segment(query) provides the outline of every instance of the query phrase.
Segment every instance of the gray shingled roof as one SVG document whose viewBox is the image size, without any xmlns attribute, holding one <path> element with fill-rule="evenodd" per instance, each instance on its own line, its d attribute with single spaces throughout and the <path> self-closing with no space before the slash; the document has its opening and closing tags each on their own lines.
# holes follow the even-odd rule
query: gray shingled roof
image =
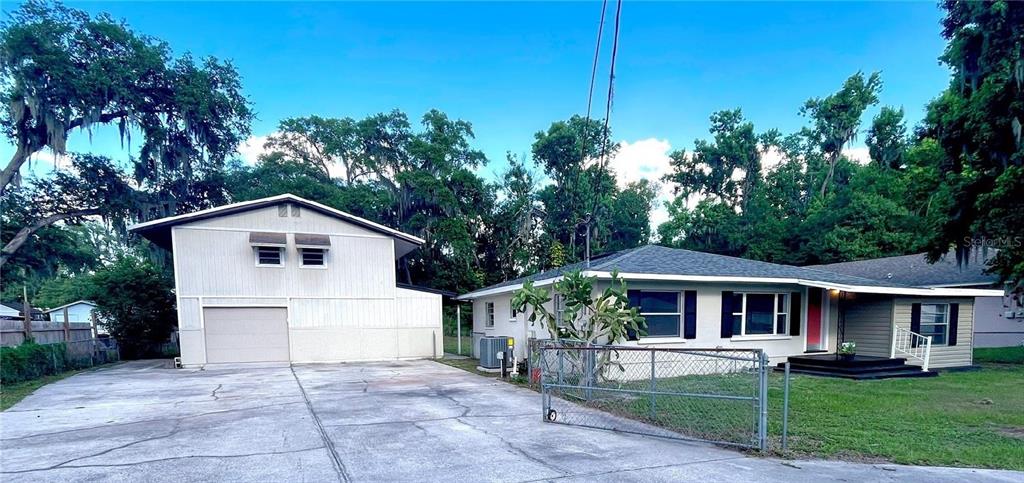
<svg viewBox="0 0 1024 483">
<path fill-rule="evenodd" d="M 896 282 L 866 278 L 817 269 L 770 263 L 734 257 L 652 245 L 648 245 L 637 248 L 625 250 L 592 259 L 588 269 L 584 261 L 486 287 L 479 291 L 514 285 L 530 280 L 535 281 L 549 279 L 574 270 L 585 270 L 643 274 L 703 276 L 724 276 L 766 278 L 789 278 L 848 285 L 903 288 L 909 287 Z"/>
<path fill-rule="evenodd" d="M 847 275 L 897 283 L 918 287 L 953 286 L 964 285 L 995 284 L 998 280 L 997 276 L 984 273 L 986 262 L 996 254 L 993 249 L 986 254 L 977 254 L 969 259 L 966 265 L 958 266 L 955 255 L 952 251 L 934 264 L 928 264 L 924 254 L 919 254 L 813 266 L 807 268 L 830 271 Z"/>
</svg>

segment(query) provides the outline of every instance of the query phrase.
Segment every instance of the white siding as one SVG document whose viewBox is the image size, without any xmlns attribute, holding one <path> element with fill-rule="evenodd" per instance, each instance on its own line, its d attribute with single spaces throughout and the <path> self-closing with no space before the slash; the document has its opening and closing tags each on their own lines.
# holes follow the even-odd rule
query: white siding
<svg viewBox="0 0 1024 483">
<path fill-rule="evenodd" d="M 91 325 L 92 319 L 91 318 L 94 307 L 91 305 L 82 303 L 70 305 L 66 308 L 68 315 L 69 323 L 90 323 Z M 64 315 L 65 309 L 59 309 L 49 313 L 51 322 L 64 323 Z"/>
<path fill-rule="evenodd" d="M 325 268 L 304 268 L 299 266 L 293 237 L 289 236 L 288 246 L 285 250 L 283 267 L 256 266 L 253 250 L 248 241 L 249 232 L 261 230 L 257 228 L 239 231 L 194 229 L 187 226 L 175 227 L 175 252 L 179 258 L 178 288 L 180 296 L 231 297 L 237 298 L 246 296 L 281 297 L 300 295 L 310 297 L 393 298 L 395 287 L 394 250 L 391 238 L 373 237 L 330 236 L 332 245 L 325 258 Z"/>
<path fill-rule="evenodd" d="M 395 275 L 395 248 L 393 239 L 350 223 L 302 207 L 299 217 L 279 217 L 277 206 L 180 225 L 172 229 L 183 363 L 187 365 L 201 365 L 207 363 L 202 314 L 205 307 L 281 307 L 287 311 L 288 342 L 292 361 L 300 362 L 378 360 L 435 356 L 441 354 L 441 295 L 397 289 Z M 253 250 L 249 243 L 249 232 L 287 232 L 283 267 L 257 267 Z M 300 268 L 294 233 L 312 233 L 330 235 L 331 243 L 322 268 Z"/>
<path fill-rule="evenodd" d="M 959 303 L 958 316 L 957 345 L 953 346 L 943 345 L 932 345 L 930 361 L 930 368 L 935 368 L 969 366 L 973 361 L 972 345 L 973 341 L 973 321 L 974 315 L 973 298 L 947 298 L 930 297 L 926 298 L 897 298 L 895 302 L 894 319 L 898 326 L 910 330 L 912 303 Z M 916 361 L 908 361 L 908 363 L 916 363 Z"/>
<path fill-rule="evenodd" d="M 337 235 L 354 235 L 376 237 L 382 237 L 383 235 L 351 223 L 347 223 L 336 218 L 324 215 L 304 207 L 300 208 L 300 216 L 296 217 L 291 216 L 290 209 L 287 217 L 278 216 L 278 206 L 271 206 L 241 213 L 196 221 L 187 225 L 191 227 L 216 228 L 226 228 L 250 230 L 257 226 L 262 231 L 311 233 Z"/>
<path fill-rule="evenodd" d="M 737 284 L 683 284 L 675 282 L 658 282 L 626 281 L 629 289 L 673 291 L 695 290 L 697 294 L 697 331 L 695 339 L 669 338 L 625 342 L 624 345 L 637 345 L 647 347 L 686 348 L 763 348 L 774 363 L 782 361 L 787 356 L 801 354 L 805 351 L 806 317 L 806 291 L 802 286 L 790 285 Z M 721 295 L 723 291 L 761 291 L 785 293 L 801 292 L 801 334 L 796 336 L 736 336 L 730 339 L 721 339 Z M 473 301 L 473 333 L 488 336 L 508 336 L 516 338 L 516 355 L 521 358 L 525 356 L 527 338 L 534 337 L 541 339 L 548 339 L 548 331 L 538 323 L 532 327 L 522 313 L 515 322 L 509 322 L 511 292 L 478 298 Z M 489 301 L 495 304 L 495 321 L 493 329 L 485 327 L 486 305 Z M 603 291 L 603 282 L 597 282 L 595 292 Z M 834 347 L 834 330 L 830 329 L 830 345 Z M 479 351 L 474 339 L 474 355 Z"/>
</svg>

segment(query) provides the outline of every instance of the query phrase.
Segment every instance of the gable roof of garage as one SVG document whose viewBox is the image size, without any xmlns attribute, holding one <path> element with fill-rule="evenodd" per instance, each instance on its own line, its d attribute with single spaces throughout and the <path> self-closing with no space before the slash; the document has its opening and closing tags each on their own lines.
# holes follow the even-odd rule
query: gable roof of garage
<svg viewBox="0 0 1024 483">
<path fill-rule="evenodd" d="M 230 204 L 186 214 L 163 218 L 133 225 L 128 230 L 143 236 L 162 248 L 171 250 L 171 227 L 206 219 L 220 217 L 277 205 L 286 202 L 293 203 L 317 212 L 393 238 L 399 243 L 412 246 L 406 252 L 424 243 L 422 239 L 371 221 L 289 193 L 261 199 Z"/>
<path fill-rule="evenodd" d="M 471 299 L 482 296 L 513 291 L 521 287 L 527 281 L 532 281 L 539 285 L 554 283 L 568 272 L 581 271 L 584 275 L 607 278 L 616 270 L 624 280 L 757 283 L 786 283 L 856 292 L 919 295 L 984 295 L 979 291 L 964 289 L 937 289 L 914 287 L 898 283 L 843 274 L 820 269 L 807 268 L 654 245 L 648 245 L 592 258 L 589 266 L 584 262 L 575 263 L 536 274 L 500 283 L 462 295 L 458 299 Z"/>
</svg>

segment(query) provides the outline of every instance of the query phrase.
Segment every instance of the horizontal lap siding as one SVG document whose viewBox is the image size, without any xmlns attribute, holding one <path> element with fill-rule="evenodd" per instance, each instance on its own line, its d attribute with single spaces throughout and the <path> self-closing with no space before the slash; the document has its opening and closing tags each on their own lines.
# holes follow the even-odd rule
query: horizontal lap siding
<svg viewBox="0 0 1024 483">
<path fill-rule="evenodd" d="M 258 267 L 248 238 L 249 231 L 203 230 L 177 227 L 175 237 L 179 273 L 177 277 L 180 296 L 231 297 L 257 296 L 264 297 L 282 297 L 292 295 L 315 297 L 394 298 L 395 284 L 393 246 L 389 238 L 331 236 L 332 245 L 327 254 L 324 269 L 299 267 L 298 253 L 291 241 L 285 251 L 283 267 Z"/>
<path fill-rule="evenodd" d="M 857 343 L 856 353 L 863 355 L 889 357 L 891 352 L 891 325 L 893 310 L 893 300 L 891 296 L 866 294 L 849 294 L 840 302 L 845 310 L 845 341 Z"/>
<path fill-rule="evenodd" d="M 912 303 L 959 303 L 959 310 L 957 340 L 957 346 L 933 345 L 930 358 L 930 367 L 934 368 L 968 366 L 972 364 L 973 322 L 974 315 L 973 304 L 973 298 L 897 298 L 895 304 L 895 319 L 898 326 L 910 330 L 911 314 Z"/>
</svg>

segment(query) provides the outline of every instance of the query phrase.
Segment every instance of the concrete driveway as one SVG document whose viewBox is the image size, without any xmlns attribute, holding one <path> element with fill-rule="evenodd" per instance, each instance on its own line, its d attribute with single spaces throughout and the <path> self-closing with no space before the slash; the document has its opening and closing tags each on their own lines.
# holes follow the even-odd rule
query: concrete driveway
<svg viewBox="0 0 1024 483">
<path fill-rule="evenodd" d="M 767 481 L 792 482 L 843 479 L 854 481 L 1023 481 L 1023 473 L 829 462 L 786 461 L 750 457 L 719 447 L 540 422 L 539 394 L 429 361 L 409 362 L 174 370 L 162 368 L 161 362 L 136 362 L 78 375 L 45 387 L 0 416 L 0 479 L 7 481 L 341 481 Z"/>
</svg>

